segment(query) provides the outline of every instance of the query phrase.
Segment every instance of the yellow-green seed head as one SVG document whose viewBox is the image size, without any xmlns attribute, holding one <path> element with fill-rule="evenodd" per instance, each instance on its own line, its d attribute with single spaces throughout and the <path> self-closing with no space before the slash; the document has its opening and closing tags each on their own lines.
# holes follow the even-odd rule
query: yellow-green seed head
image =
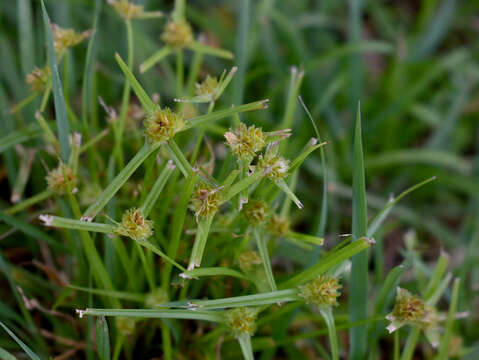
<svg viewBox="0 0 479 360">
<path fill-rule="evenodd" d="M 289 161 L 278 155 L 272 151 L 268 151 L 263 155 L 259 155 L 257 167 L 261 170 L 266 172 L 265 176 L 274 181 L 282 179 L 286 176 L 289 170 Z"/>
<path fill-rule="evenodd" d="M 80 43 L 91 35 L 91 31 L 85 31 L 81 33 L 77 33 L 72 29 L 64 29 L 55 24 L 51 24 L 55 53 L 61 56 L 69 49 L 75 46 Z"/>
<path fill-rule="evenodd" d="M 77 182 L 77 176 L 73 172 L 71 168 L 67 165 L 62 163 L 59 167 L 49 172 L 46 178 L 47 185 L 49 190 L 58 195 L 64 195 L 68 190 L 75 191 Z"/>
<path fill-rule="evenodd" d="M 144 7 L 141 5 L 136 5 L 126 0 L 122 0 L 118 1 L 108 0 L 108 3 L 112 6 L 119 16 L 126 20 L 127 20 L 139 17 L 140 15 L 144 13 Z"/>
<path fill-rule="evenodd" d="M 342 287 L 338 282 L 337 278 L 330 276 L 324 275 L 320 275 L 320 276 L 308 283 L 304 285 L 299 286 L 299 291 L 298 295 L 305 299 L 306 303 L 311 304 L 315 304 L 319 306 L 326 305 L 333 306 L 338 304 L 337 299 L 340 295 L 339 289 Z"/>
<path fill-rule="evenodd" d="M 131 208 L 123 214 L 121 223 L 118 224 L 115 229 L 114 232 L 120 235 L 129 237 L 134 240 L 143 240 L 153 235 L 153 221 L 149 220 L 142 214 L 140 210 L 135 208 Z"/>
<path fill-rule="evenodd" d="M 242 160 L 251 161 L 257 153 L 263 149 L 266 144 L 265 135 L 261 128 L 257 128 L 254 126 L 247 127 L 244 123 L 240 123 L 239 127 L 224 134 L 227 143 L 231 148 L 233 154 Z"/>
<path fill-rule="evenodd" d="M 274 214 L 269 220 L 268 225 L 268 229 L 270 233 L 276 236 L 284 236 L 288 234 L 290 230 L 290 221 L 286 217 L 276 214 Z"/>
<path fill-rule="evenodd" d="M 208 75 L 207 75 L 206 79 L 202 82 L 196 84 L 196 92 L 198 96 L 213 96 L 218 86 L 218 81 L 216 77 L 212 77 Z"/>
<path fill-rule="evenodd" d="M 167 292 L 163 289 L 159 288 L 155 290 L 155 291 L 148 294 L 145 300 L 145 303 L 146 307 L 151 308 L 155 308 L 159 305 L 163 304 L 168 302 L 168 296 Z"/>
<path fill-rule="evenodd" d="M 257 310 L 245 307 L 239 307 L 228 311 L 225 314 L 225 321 L 227 326 L 234 336 L 239 336 L 245 334 L 252 336 L 256 330 L 256 325 L 255 323 L 257 315 Z"/>
<path fill-rule="evenodd" d="M 238 264 L 239 262 L 239 267 L 245 272 L 247 272 L 253 268 L 253 266 L 262 264 L 262 261 L 257 252 L 250 250 L 246 251 L 244 251 L 239 257 Z"/>
<path fill-rule="evenodd" d="M 145 121 L 145 133 L 148 139 L 153 143 L 160 142 L 164 142 L 170 139 L 179 131 L 184 127 L 184 121 L 182 117 L 178 114 L 174 112 L 167 107 L 161 109 L 160 108 L 152 115 L 147 117 Z"/>
<path fill-rule="evenodd" d="M 395 305 L 393 309 L 392 314 L 396 320 L 403 321 L 412 322 L 419 321 L 423 319 L 426 313 L 426 309 L 424 301 L 420 297 L 413 295 L 408 291 L 399 287 L 398 290 Z"/>
<path fill-rule="evenodd" d="M 42 93 L 45 89 L 48 82 L 51 76 L 51 74 L 49 66 L 46 66 L 42 68 L 35 67 L 31 73 L 26 75 L 26 83 L 30 86 L 31 90 L 37 93 Z"/>
<path fill-rule="evenodd" d="M 180 48 L 185 46 L 189 44 L 194 40 L 191 26 L 184 20 L 173 22 L 172 21 L 167 23 L 163 32 L 161 38 L 166 44 L 174 48 Z"/>
<path fill-rule="evenodd" d="M 263 223 L 267 219 L 268 213 L 268 208 L 265 202 L 256 200 L 252 200 L 248 202 L 245 211 L 245 215 L 250 224 L 254 226 Z"/>
<path fill-rule="evenodd" d="M 221 198 L 219 192 L 220 188 L 215 188 L 202 184 L 196 187 L 190 205 L 190 209 L 195 212 L 195 216 L 206 216 L 211 215 L 217 212 L 221 203 Z"/>
<path fill-rule="evenodd" d="M 134 318 L 122 317 L 116 317 L 115 320 L 116 327 L 120 334 L 124 336 L 128 336 L 133 334 L 135 329 L 135 323 L 136 323 Z"/>
</svg>

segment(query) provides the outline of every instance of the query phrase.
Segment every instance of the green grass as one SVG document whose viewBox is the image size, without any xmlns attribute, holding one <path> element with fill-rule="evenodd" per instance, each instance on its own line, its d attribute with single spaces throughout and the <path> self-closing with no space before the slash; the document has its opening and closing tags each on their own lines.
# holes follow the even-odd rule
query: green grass
<svg viewBox="0 0 479 360">
<path fill-rule="evenodd" d="M 0 358 L 145 359 L 286 359 L 477 359 L 479 352 L 477 321 L 479 168 L 478 86 L 477 3 L 452 0 L 413 2 L 348 1 L 159 1 L 134 0 L 136 16 L 122 15 L 107 1 L 18 0 L 0 3 L 0 282 Z M 398 286 L 416 296 L 424 311 L 414 319 L 400 319 Z M 92 29 L 82 41 L 63 53 L 51 23 L 82 33 Z M 36 68 L 50 70 L 40 89 L 33 91 L 24 79 Z M 145 133 L 146 118 L 157 119 L 158 127 Z M 340 283 L 337 300 L 328 278 Z M 257 128 L 240 135 L 239 123 Z M 180 28 L 173 38 L 163 32 Z M 236 312 L 244 314 L 235 322 L 230 321 Z"/>
</svg>

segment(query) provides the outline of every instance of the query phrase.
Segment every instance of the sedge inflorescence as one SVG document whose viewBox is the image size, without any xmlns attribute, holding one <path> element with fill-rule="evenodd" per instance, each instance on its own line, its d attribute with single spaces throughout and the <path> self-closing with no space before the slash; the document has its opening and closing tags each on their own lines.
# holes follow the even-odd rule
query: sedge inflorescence
<svg viewBox="0 0 479 360">
<path fill-rule="evenodd" d="M 330 306 L 334 306 L 338 304 L 337 299 L 340 295 L 339 289 L 342 287 L 339 283 L 337 278 L 332 276 L 324 275 L 320 275 L 320 276 L 306 284 L 298 287 L 299 289 L 298 295 L 305 299 L 306 303 L 311 304 L 315 304 L 319 306 L 327 305 Z"/>
<path fill-rule="evenodd" d="M 30 86 L 31 90 L 37 93 L 42 93 L 45 89 L 49 80 L 50 80 L 51 74 L 49 66 L 46 66 L 42 68 L 35 67 L 32 72 L 26 75 L 26 83 Z"/>
<path fill-rule="evenodd" d="M 260 151 L 266 146 L 266 137 L 261 128 L 258 128 L 253 125 L 247 127 L 244 123 L 240 123 L 236 129 L 232 129 L 224 134 L 227 143 L 230 147 L 234 155 L 241 160 L 247 161 L 251 161 L 256 155 Z"/>
<path fill-rule="evenodd" d="M 277 151 L 277 146 L 269 146 L 264 155 L 259 155 L 257 166 L 260 170 L 265 172 L 265 176 L 271 180 L 276 181 L 280 180 L 284 178 L 288 175 L 289 167 L 290 162 L 279 155 Z"/>
<path fill-rule="evenodd" d="M 427 313 L 426 305 L 420 297 L 409 292 L 408 290 L 398 287 L 395 305 L 391 313 L 385 317 L 391 322 L 387 328 L 390 332 L 392 332 L 404 325 L 409 323 L 412 324 L 417 324 L 423 321 Z"/>
<path fill-rule="evenodd" d="M 77 33 L 72 29 L 65 29 L 55 24 L 51 24 L 55 53 L 61 56 L 69 49 L 75 46 L 80 43 L 91 35 L 91 31 L 85 31 L 81 33 Z"/>
<path fill-rule="evenodd" d="M 190 204 L 190 209 L 194 212 L 196 216 L 204 217 L 205 216 L 211 215 L 217 212 L 221 203 L 221 197 L 219 193 L 221 188 L 215 188 L 206 184 L 202 184 L 197 186 L 192 197 Z"/>
<path fill-rule="evenodd" d="M 196 83 L 196 94 L 199 96 L 205 96 L 212 97 L 217 89 L 218 87 L 218 81 L 216 77 L 213 77 L 209 75 L 207 75 L 207 77 L 200 83 Z"/>
<path fill-rule="evenodd" d="M 264 222 L 267 218 L 268 214 L 268 209 L 267 205 L 264 201 L 252 200 L 248 202 L 245 211 L 245 215 L 249 223 L 254 226 L 259 225 Z"/>
<path fill-rule="evenodd" d="M 183 128 L 185 124 L 184 120 L 181 115 L 178 114 L 167 107 L 159 108 L 151 115 L 147 117 L 144 124 L 145 126 L 145 134 L 149 140 L 153 143 L 160 142 L 165 142 L 170 139 L 179 131 Z"/>
<path fill-rule="evenodd" d="M 140 210 L 135 208 L 131 208 L 124 213 L 122 217 L 122 221 L 116 226 L 114 232 L 120 235 L 129 237 L 134 240 L 143 240 L 153 235 L 153 221 L 149 220 L 142 214 Z"/>
<path fill-rule="evenodd" d="M 108 3 L 113 7 L 120 17 L 126 20 L 132 19 L 138 17 L 144 13 L 144 7 L 141 5 L 137 5 L 126 0 L 115 1 L 113 0 L 108 0 Z"/>
<path fill-rule="evenodd" d="M 261 265 L 262 261 L 257 252 L 252 250 L 248 250 L 246 251 L 245 251 L 240 255 L 238 260 L 239 266 L 242 270 L 246 272 L 250 270 L 256 265 Z"/>
<path fill-rule="evenodd" d="M 289 233 L 291 224 L 288 218 L 285 217 L 277 214 L 273 214 L 269 219 L 267 227 L 270 233 L 276 236 L 284 236 L 288 234 Z"/>
<path fill-rule="evenodd" d="M 244 307 L 240 307 L 230 310 L 226 311 L 225 316 L 225 322 L 230 331 L 237 337 L 241 335 L 248 335 L 252 336 L 256 330 L 256 326 L 257 310 L 255 309 Z"/>
<path fill-rule="evenodd" d="M 72 191 L 76 190 L 77 177 L 71 168 L 71 167 L 65 164 L 61 163 L 56 169 L 52 170 L 47 174 L 46 179 L 47 184 L 49 190 L 58 195 L 62 195 L 66 194 L 69 190 Z"/>
<path fill-rule="evenodd" d="M 192 29 L 189 23 L 184 20 L 179 20 L 175 21 L 171 21 L 167 23 L 163 32 L 161 38 L 167 45 L 173 48 L 180 48 L 188 45 L 193 42 L 194 38 Z"/>
</svg>

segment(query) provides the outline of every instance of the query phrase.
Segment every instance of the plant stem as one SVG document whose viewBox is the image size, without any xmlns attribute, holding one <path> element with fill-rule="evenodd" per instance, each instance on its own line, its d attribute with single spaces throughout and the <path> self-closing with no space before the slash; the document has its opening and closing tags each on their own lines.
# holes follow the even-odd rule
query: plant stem
<svg viewBox="0 0 479 360">
<path fill-rule="evenodd" d="M 277 289 L 276 283 L 274 277 L 272 270 L 270 259 L 265 238 L 262 235 L 257 228 L 254 228 L 253 231 L 255 237 L 261 260 L 262 260 L 268 282 L 272 291 L 276 291 Z"/>
</svg>

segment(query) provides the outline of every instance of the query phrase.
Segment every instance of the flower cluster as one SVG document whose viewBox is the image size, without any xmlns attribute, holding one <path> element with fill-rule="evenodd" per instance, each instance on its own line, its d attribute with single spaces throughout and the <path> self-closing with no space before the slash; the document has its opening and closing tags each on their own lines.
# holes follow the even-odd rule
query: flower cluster
<svg viewBox="0 0 479 360">
<path fill-rule="evenodd" d="M 222 188 L 215 188 L 206 184 L 202 184 L 197 186 L 195 190 L 191 200 L 190 209 L 195 212 L 195 215 L 204 217 L 205 216 L 211 215 L 217 212 L 221 203 L 221 197 L 219 192 Z"/>
<path fill-rule="evenodd" d="M 144 11 L 144 7 L 141 5 L 136 5 L 132 3 L 131 3 L 127 0 L 113 1 L 115 0 L 108 0 L 108 3 L 113 7 L 120 17 L 125 18 L 123 19 L 127 20 L 139 17 Z"/>
<path fill-rule="evenodd" d="M 342 287 L 339 283 L 337 278 L 332 276 L 324 275 L 320 275 L 320 276 L 308 283 L 304 285 L 298 286 L 299 290 L 298 295 L 305 299 L 306 303 L 311 304 L 315 304 L 319 306 L 326 305 L 333 306 L 338 304 L 337 299 L 340 295 L 339 289 Z"/>
<path fill-rule="evenodd" d="M 276 236 L 284 236 L 288 234 L 290 230 L 290 226 L 291 226 L 289 219 L 283 216 L 276 214 L 274 214 L 269 220 L 268 225 L 268 229 L 270 233 Z"/>
<path fill-rule="evenodd" d="M 72 29 L 65 29 L 55 24 L 51 24 L 53 38 L 55 53 L 61 57 L 67 50 L 75 46 L 80 43 L 91 35 L 91 31 L 85 31 L 81 33 L 77 33 Z"/>
<path fill-rule="evenodd" d="M 193 42 L 194 40 L 192 29 L 188 22 L 184 20 L 177 21 L 171 21 L 167 23 L 163 32 L 161 38 L 167 45 L 173 48 L 181 48 L 186 46 Z"/>
<path fill-rule="evenodd" d="M 115 320 L 115 324 L 117 328 L 118 332 L 124 336 L 128 336 L 133 334 L 135 329 L 136 322 L 134 318 L 124 317 L 116 317 Z"/>
<path fill-rule="evenodd" d="M 234 155 L 238 157 L 241 160 L 250 162 L 258 152 L 262 150 L 266 144 L 266 137 L 261 128 L 257 128 L 253 125 L 247 127 L 244 123 L 240 123 L 239 127 L 235 129 L 225 133 L 224 136 Z"/>
<path fill-rule="evenodd" d="M 65 164 L 61 163 L 59 167 L 49 172 L 46 178 L 47 185 L 49 190 L 58 195 L 62 195 L 66 194 L 69 190 L 74 191 L 76 190 L 77 176 L 69 166 Z"/>
<path fill-rule="evenodd" d="M 252 336 L 256 330 L 256 324 L 257 310 L 251 308 L 243 307 L 240 307 L 229 310 L 225 313 L 225 321 L 227 326 L 233 334 L 237 337 L 244 334 Z"/>
<path fill-rule="evenodd" d="M 26 75 L 26 83 L 30 86 L 31 90 L 37 93 L 42 93 L 45 89 L 48 82 L 50 80 L 51 74 L 49 66 L 48 65 L 42 68 L 35 67 L 31 73 Z"/>
<path fill-rule="evenodd" d="M 179 131 L 183 128 L 185 124 L 184 120 L 182 116 L 171 110 L 167 107 L 162 108 L 164 109 L 158 108 L 155 113 L 147 117 L 145 121 L 145 133 L 148 139 L 153 143 L 158 142 L 164 142 L 170 139 Z"/>
<path fill-rule="evenodd" d="M 391 322 L 387 328 L 390 333 L 391 333 L 406 324 L 409 323 L 417 324 L 423 321 L 427 313 L 426 306 L 423 300 L 419 297 L 402 288 L 398 287 L 397 290 L 396 303 L 391 313 L 385 317 Z"/>
<path fill-rule="evenodd" d="M 134 240 L 143 240 L 153 235 L 153 221 L 149 220 L 142 214 L 140 210 L 135 208 L 131 208 L 124 213 L 122 217 L 122 221 L 116 226 L 114 232 L 120 235 L 129 237 Z"/>
<path fill-rule="evenodd" d="M 245 215 L 250 224 L 253 226 L 259 225 L 265 221 L 267 217 L 268 213 L 268 208 L 266 203 L 262 201 L 254 200 L 248 201 L 245 211 Z"/>
<path fill-rule="evenodd" d="M 204 81 L 200 83 L 196 83 L 196 93 L 198 96 L 202 96 L 213 97 L 214 94 L 218 87 L 218 81 L 216 77 L 212 77 L 208 74 Z"/>
<path fill-rule="evenodd" d="M 168 302 L 168 293 L 162 288 L 157 288 L 156 290 L 152 292 L 147 295 L 145 301 L 145 305 L 149 308 L 154 308 L 158 306 L 167 302 Z"/>
<path fill-rule="evenodd" d="M 257 167 L 261 170 L 265 172 L 265 176 L 270 179 L 274 181 L 280 180 L 284 178 L 288 174 L 290 162 L 277 154 L 277 146 L 268 147 L 268 148 L 264 155 L 259 155 Z"/>
<path fill-rule="evenodd" d="M 243 252 L 239 257 L 239 267 L 245 272 L 247 272 L 251 270 L 254 265 L 261 265 L 262 261 L 257 252 L 252 250 L 250 250 Z"/>
</svg>

